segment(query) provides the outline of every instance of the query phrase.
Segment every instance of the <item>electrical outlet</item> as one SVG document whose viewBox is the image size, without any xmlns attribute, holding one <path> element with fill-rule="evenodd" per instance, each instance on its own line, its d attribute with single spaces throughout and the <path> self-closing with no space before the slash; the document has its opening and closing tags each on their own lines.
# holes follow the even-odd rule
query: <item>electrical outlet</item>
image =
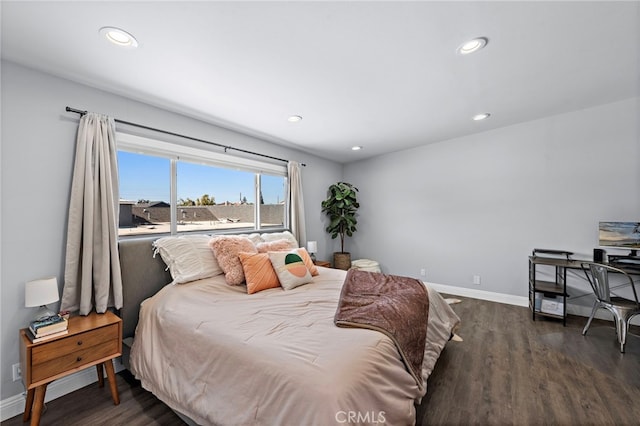
<svg viewBox="0 0 640 426">
<path fill-rule="evenodd" d="M 20 380 L 21 378 L 21 368 L 19 363 L 17 363 L 12 365 L 13 379 L 14 382 Z"/>
<path fill-rule="evenodd" d="M 427 276 L 426 275 L 426 270 L 427 269 L 424 268 L 420 269 L 420 275 L 423 277 Z"/>
<path fill-rule="evenodd" d="M 479 275 L 474 275 L 473 278 L 473 284 L 476 285 L 480 285 L 481 283 L 481 276 Z"/>
</svg>

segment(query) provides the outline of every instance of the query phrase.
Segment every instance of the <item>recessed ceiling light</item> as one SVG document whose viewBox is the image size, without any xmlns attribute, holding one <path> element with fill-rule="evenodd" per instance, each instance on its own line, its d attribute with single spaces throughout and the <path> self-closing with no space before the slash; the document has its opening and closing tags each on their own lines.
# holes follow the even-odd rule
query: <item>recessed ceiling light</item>
<svg viewBox="0 0 640 426">
<path fill-rule="evenodd" d="M 353 151 L 357 151 L 362 149 L 364 147 L 360 146 L 354 146 L 351 148 Z"/>
<path fill-rule="evenodd" d="M 475 121 L 479 121 L 484 120 L 490 117 L 491 114 L 489 113 L 481 113 L 476 115 L 475 115 L 471 118 Z"/>
<path fill-rule="evenodd" d="M 464 43 L 458 47 L 457 52 L 462 55 L 470 54 L 479 50 L 485 47 L 488 42 L 488 39 L 484 37 L 480 37 L 468 41 Z"/>
<path fill-rule="evenodd" d="M 298 122 L 302 120 L 302 117 L 298 115 L 293 115 L 288 118 L 288 121 L 293 123 L 294 122 Z"/>
<path fill-rule="evenodd" d="M 116 45 L 123 47 L 134 48 L 138 46 L 138 43 L 134 36 L 127 32 L 121 29 L 114 27 L 102 27 L 99 31 L 107 40 Z"/>
</svg>

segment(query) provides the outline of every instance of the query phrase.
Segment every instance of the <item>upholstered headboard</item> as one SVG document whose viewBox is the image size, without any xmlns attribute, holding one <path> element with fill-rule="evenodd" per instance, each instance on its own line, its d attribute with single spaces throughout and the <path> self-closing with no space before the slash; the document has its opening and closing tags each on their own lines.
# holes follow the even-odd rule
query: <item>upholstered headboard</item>
<svg viewBox="0 0 640 426">
<path fill-rule="evenodd" d="M 118 242 L 123 288 L 123 306 L 119 313 L 123 321 L 123 337 L 125 341 L 123 359 L 124 363 L 128 368 L 128 354 L 129 344 L 135 333 L 141 302 L 156 293 L 163 287 L 172 281 L 171 276 L 160 256 L 153 257 L 152 242 L 157 238 L 146 238 L 140 239 L 122 240 Z"/>
</svg>

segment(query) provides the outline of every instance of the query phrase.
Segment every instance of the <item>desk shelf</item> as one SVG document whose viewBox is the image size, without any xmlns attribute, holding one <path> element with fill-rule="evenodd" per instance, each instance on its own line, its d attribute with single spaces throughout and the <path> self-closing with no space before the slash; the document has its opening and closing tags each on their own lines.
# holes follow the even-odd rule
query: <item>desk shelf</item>
<svg viewBox="0 0 640 426">
<path fill-rule="evenodd" d="M 565 294 L 565 287 L 555 282 L 550 281 L 536 280 L 534 286 L 537 292 L 546 293 L 550 294 L 561 295 Z"/>
<path fill-rule="evenodd" d="M 562 325 L 566 325 L 566 299 L 568 296 L 566 289 L 567 278 L 566 270 L 574 261 L 570 259 L 572 253 L 561 251 L 554 251 L 534 249 L 532 256 L 529 257 L 529 305 L 532 312 L 532 318 L 535 322 L 536 316 L 560 319 L 564 320 Z M 540 273 L 538 269 L 546 267 L 551 270 L 554 277 L 554 281 L 537 279 Z"/>
</svg>

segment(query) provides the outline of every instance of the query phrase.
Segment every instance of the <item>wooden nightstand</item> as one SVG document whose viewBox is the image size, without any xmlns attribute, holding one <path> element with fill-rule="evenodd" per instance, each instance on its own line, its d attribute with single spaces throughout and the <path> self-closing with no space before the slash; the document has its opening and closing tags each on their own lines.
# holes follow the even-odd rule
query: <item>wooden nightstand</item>
<svg viewBox="0 0 640 426">
<path fill-rule="evenodd" d="M 39 425 L 47 386 L 52 381 L 92 366 L 96 366 L 100 387 L 104 386 L 103 366 L 107 373 L 111 394 L 115 405 L 120 404 L 112 359 L 122 354 L 122 320 L 113 313 L 97 314 L 93 312 L 87 316 L 76 316 L 69 319 L 67 335 L 37 343 L 32 343 L 25 329 L 20 330 L 20 358 L 24 384 L 27 390 L 27 396 L 23 418 L 24 423 L 31 417 L 31 426 Z"/>
<path fill-rule="evenodd" d="M 327 261 L 317 260 L 313 263 L 317 266 L 325 267 L 330 268 L 331 268 L 331 263 Z"/>
</svg>

